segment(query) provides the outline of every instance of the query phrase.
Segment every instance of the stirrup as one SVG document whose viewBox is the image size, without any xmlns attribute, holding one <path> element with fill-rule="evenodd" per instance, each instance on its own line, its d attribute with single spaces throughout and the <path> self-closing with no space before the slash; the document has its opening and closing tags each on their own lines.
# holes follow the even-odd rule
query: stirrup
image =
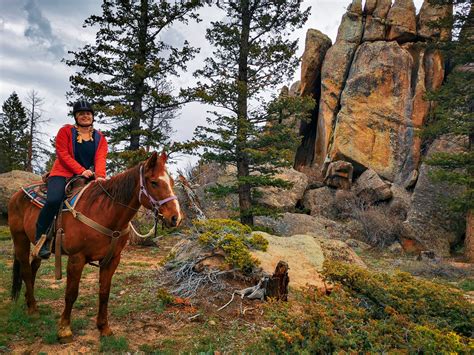
<svg viewBox="0 0 474 355">
<path fill-rule="evenodd" d="M 42 234 L 40 238 L 36 243 L 34 248 L 32 252 L 32 256 L 36 258 L 47 259 L 49 258 L 50 254 L 49 250 L 42 250 L 44 245 L 47 240 L 47 238 L 46 234 Z"/>
</svg>

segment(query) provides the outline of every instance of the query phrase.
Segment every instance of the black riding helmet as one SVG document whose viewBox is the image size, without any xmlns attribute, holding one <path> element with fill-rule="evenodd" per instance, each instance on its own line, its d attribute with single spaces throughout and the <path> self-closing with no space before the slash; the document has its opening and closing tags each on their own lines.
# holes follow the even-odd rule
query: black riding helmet
<svg viewBox="0 0 474 355">
<path fill-rule="evenodd" d="M 73 116 L 76 121 L 76 124 L 78 124 L 77 120 L 76 119 L 76 113 L 82 111 L 91 112 L 93 116 L 94 115 L 94 111 L 91 104 L 88 102 L 84 100 L 78 100 L 73 106 Z M 94 117 L 93 120 L 94 122 Z"/>
<path fill-rule="evenodd" d="M 91 104 L 88 102 L 84 100 L 80 100 L 76 102 L 73 107 L 73 115 L 75 116 L 76 113 L 80 111 L 85 111 L 90 112 L 94 115 L 94 111 Z"/>
</svg>

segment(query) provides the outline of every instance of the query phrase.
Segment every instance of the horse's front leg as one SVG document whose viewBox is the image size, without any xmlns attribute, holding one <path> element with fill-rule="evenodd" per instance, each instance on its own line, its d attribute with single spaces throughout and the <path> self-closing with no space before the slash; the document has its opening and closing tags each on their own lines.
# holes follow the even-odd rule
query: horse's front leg
<svg viewBox="0 0 474 355">
<path fill-rule="evenodd" d="M 108 265 L 100 268 L 100 276 L 99 283 L 100 281 L 99 300 L 99 309 L 97 319 L 97 326 L 100 332 L 100 336 L 109 336 L 113 334 L 113 333 L 109 326 L 108 321 L 108 303 L 111 285 L 111 281 L 114 273 L 120 261 L 120 254 L 110 260 Z"/>
<path fill-rule="evenodd" d="M 79 253 L 75 255 L 69 256 L 67 268 L 67 285 L 65 297 L 65 307 L 60 319 L 58 333 L 58 338 L 62 341 L 67 341 L 72 340 L 72 332 L 70 326 L 70 318 L 73 305 L 77 298 L 78 294 L 80 280 L 85 263 L 85 257 Z"/>
</svg>

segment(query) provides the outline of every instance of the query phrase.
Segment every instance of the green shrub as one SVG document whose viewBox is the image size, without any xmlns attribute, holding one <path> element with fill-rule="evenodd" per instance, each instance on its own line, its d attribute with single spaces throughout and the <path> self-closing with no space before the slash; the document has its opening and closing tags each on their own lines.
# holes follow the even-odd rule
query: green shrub
<svg viewBox="0 0 474 355">
<path fill-rule="evenodd" d="M 204 246 L 214 249 L 222 249 L 225 253 L 225 258 L 226 262 L 236 268 L 246 271 L 250 271 L 254 266 L 258 265 L 259 261 L 251 255 L 249 251 L 251 248 L 255 249 L 266 250 L 268 243 L 262 235 L 251 235 L 251 228 L 236 221 L 225 219 L 211 219 L 195 221 L 194 225 L 199 235 L 197 240 Z"/>
<path fill-rule="evenodd" d="M 369 299 L 376 306 L 382 308 L 390 307 L 396 309 L 397 312 L 406 316 L 413 322 L 433 324 L 437 327 L 457 332 L 463 335 L 470 336 L 473 329 L 474 319 L 474 307 L 464 299 L 461 292 L 443 285 L 415 278 L 407 273 L 401 272 L 391 275 L 380 273 L 376 274 L 369 271 L 346 264 L 328 261 L 325 265 L 325 275 L 331 280 L 339 282 L 347 288 Z"/>
<path fill-rule="evenodd" d="M 248 241 L 252 248 L 259 250 L 266 251 L 268 247 L 268 241 L 263 235 L 258 233 L 254 233 L 249 239 Z"/>
<path fill-rule="evenodd" d="M 316 295 L 312 292 L 307 291 L 297 297 L 297 299 L 286 304 L 269 304 L 268 311 L 275 326 L 264 331 L 264 342 L 262 346 L 275 352 L 302 353 L 364 352 L 377 353 L 383 352 L 436 353 L 468 353 L 473 351 L 473 344 L 469 342 L 473 321 L 473 306 L 463 299 L 459 293 L 445 286 L 418 280 L 405 273 L 400 273 L 393 276 L 378 274 L 349 265 L 333 262 L 325 264 L 325 276 L 336 284 L 330 295 Z"/>
</svg>

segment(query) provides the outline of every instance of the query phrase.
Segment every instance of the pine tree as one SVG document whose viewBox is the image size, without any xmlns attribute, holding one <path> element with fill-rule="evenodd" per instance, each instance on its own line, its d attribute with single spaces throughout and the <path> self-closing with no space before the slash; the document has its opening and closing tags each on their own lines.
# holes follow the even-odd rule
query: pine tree
<svg viewBox="0 0 474 355">
<path fill-rule="evenodd" d="M 453 209 L 464 212 L 474 208 L 474 154 L 473 150 L 474 138 L 474 10 L 470 0 L 454 0 L 455 11 L 452 18 L 442 19 L 431 26 L 446 26 L 452 23 L 452 39 L 445 42 L 436 42 L 435 46 L 443 51 L 447 64 L 447 80 L 438 91 L 427 94 L 427 99 L 435 101 L 436 105 L 431 115 L 429 123 L 424 130 L 423 135 L 432 139 L 446 134 L 463 135 L 469 137 L 468 153 L 437 153 L 427 163 L 440 168 L 434 173 L 434 178 L 456 184 L 464 185 L 467 191 L 461 196 L 451 201 Z M 434 4 L 446 4 L 453 3 L 453 0 L 429 0 Z"/>
<path fill-rule="evenodd" d="M 174 2 L 157 0 L 103 0 L 102 15 L 94 15 L 87 18 L 83 27 L 98 27 L 95 44 L 87 45 L 78 52 L 70 52 L 74 58 L 66 61 L 66 65 L 80 67 L 80 72 L 70 77 L 71 87 L 68 97 L 84 97 L 95 104 L 99 122 L 106 123 L 111 128 L 107 131 L 112 146 L 119 150 L 123 148 L 134 151 L 144 146 L 155 147 L 168 142 L 170 130 L 169 121 L 175 117 L 175 111 L 181 102 L 172 94 L 166 78 L 177 74 L 178 69 L 185 70 L 187 62 L 194 57 L 197 50 L 184 41 L 183 46 L 178 48 L 166 43 L 161 39 L 165 31 L 175 22 L 187 23 L 189 19 L 197 19 L 194 9 L 199 5 L 199 1 Z"/>
<path fill-rule="evenodd" d="M 2 104 L 2 114 L 0 117 L 0 135 L 2 138 L 0 141 L 0 172 L 4 172 L 16 169 L 23 170 L 27 167 L 28 138 L 28 121 L 25 109 L 16 92 L 13 92 L 6 101 Z"/>
<path fill-rule="evenodd" d="M 239 0 L 241 1 L 218 2 L 216 6 L 225 11 L 225 20 L 211 23 L 211 27 L 206 31 L 206 37 L 215 48 L 213 56 L 206 59 L 204 68 L 194 74 L 204 80 L 198 84 L 197 95 L 201 100 L 216 107 L 212 118 L 208 118 L 208 127 L 200 127 L 196 129 L 194 144 L 204 148 L 202 159 L 237 166 L 237 183 L 233 186 L 214 190 L 221 193 L 237 192 L 239 196 L 240 218 L 242 223 L 253 225 L 253 216 L 265 212 L 255 202 L 256 186 L 288 186 L 287 182 L 274 178 L 275 168 L 291 165 L 290 160 L 297 144 L 297 139 L 291 127 L 282 123 L 289 115 L 303 115 L 313 103 L 311 99 L 291 98 L 287 96 L 272 100 L 266 99 L 266 93 L 290 79 L 298 63 L 298 59 L 294 55 L 297 48 L 297 41 L 288 40 L 288 35 L 306 22 L 310 9 L 300 11 L 301 1 L 267 0 Z"/>
<path fill-rule="evenodd" d="M 434 180 L 446 181 L 452 184 L 465 187 L 465 193 L 449 202 L 452 210 L 466 212 L 465 255 L 468 261 L 474 262 L 474 154 L 473 150 L 474 138 L 474 7 L 471 0 L 429 0 L 434 4 L 454 4 L 455 11 L 452 18 L 442 19 L 431 25 L 441 27 L 452 26 L 452 39 L 446 42 L 439 42 L 434 45 L 444 52 L 447 63 L 447 80 L 438 91 L 427 95 L 427 99 L 435 101 L 436 105 L 431 117 L 431 121 L 424 130 L 423 135 L 432 139 L 447 134 L 468 136 L 468 151 L 463 153 L 439 153 L 432 156 L 427 163 L 438 168 L 433 175 Z"/>
</svg>

